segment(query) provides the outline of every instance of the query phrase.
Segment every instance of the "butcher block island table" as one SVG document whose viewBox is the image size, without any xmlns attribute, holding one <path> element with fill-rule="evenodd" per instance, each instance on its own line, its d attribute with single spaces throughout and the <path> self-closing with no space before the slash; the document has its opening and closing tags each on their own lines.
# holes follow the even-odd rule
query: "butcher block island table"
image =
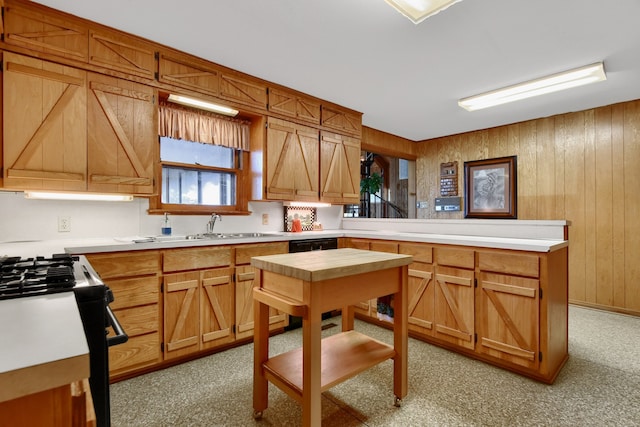
<svg viewBox="0 0 640 427">
<path fill-rule="evenodd" d="M 354 249 L 329 250 L 253 257 L 251 265 L 259 269 L 259 286 L 253 289 L 255 330 L 254 339 L 254 417 L 259 419 L 268 405 L 268 381 L 272 383 L 302 404 L 303 426 L 321 426 L 321 393 L 335 385 L 388 359 L 394 359 L 394 390 L 396 407 L 407 393 L 407 294 L 408 266 L 412 261 L 412 256 Z M 393 347 L 368 337 L 354 330 L 354 312 L 352 306 L 362 301 L 394 293 L 395 306 Z M 302 348 L 269 358 L 268 345 L 269 334 L 268 323 L 270 307 L 302 318 Z M 322 312 L 342 308 L 342 333 L 321 339 Z"/>
</svg>

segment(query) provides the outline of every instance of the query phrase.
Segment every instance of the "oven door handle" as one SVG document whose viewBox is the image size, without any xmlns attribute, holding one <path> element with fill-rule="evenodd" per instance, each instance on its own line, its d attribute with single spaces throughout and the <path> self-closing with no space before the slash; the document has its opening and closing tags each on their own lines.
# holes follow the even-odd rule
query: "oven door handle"
<svg viewBox="0 0 640 427">
<path fill-rule="evenodd" d="M 128 336 L 124 330 L 113 312 L 109 306 L 106 306 L 106 312 L 109 322 L 110 326 L 112 326 L 116 335 L 111 337 L 107 337 L 107 343 L 109 347 L 125 343 L 128 341 Z"/>
</svg>

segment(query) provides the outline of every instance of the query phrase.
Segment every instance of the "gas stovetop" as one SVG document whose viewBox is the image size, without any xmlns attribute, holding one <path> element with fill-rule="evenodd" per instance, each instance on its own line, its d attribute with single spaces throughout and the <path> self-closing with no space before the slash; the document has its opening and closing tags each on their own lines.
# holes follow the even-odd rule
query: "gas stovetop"
<svg viewBox="0 0 640 427">
<path fill-rule="evenodd" d="M 76 283 L 74 268 L 74 262 L 79 259 L 68 254 L 56 254 L 47 258 L 39 256 L 34 258 L 8 257 L 0 257 L 0 300 L 14 298 L 24 297 L 68 291 L 72 290 Z"/>
</svg>

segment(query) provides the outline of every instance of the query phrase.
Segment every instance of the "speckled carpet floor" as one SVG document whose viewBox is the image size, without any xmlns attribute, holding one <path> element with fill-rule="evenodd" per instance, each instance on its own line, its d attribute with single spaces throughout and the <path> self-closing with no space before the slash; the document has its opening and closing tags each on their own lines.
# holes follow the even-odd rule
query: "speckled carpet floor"
<svg viewBox="0 0 640 427">
<path fill-rule="evenodd" d="M 322 401 L 322 426 L 640 426 L 640 318 L 578 307 L 569 306 L 569 359 L 553 386 L 546 385 L 413 339 L 409 339 L 409 393 L 399 409 L 393 406 L 392 361 L 387 361 L 325 392 Z M 273 385 L 269 388 L 269 406 L 260 422 L 252 418 L 252 373 L 253 345 L 247 345 L 112 385 L 112 425 L 116 427 L 155 426 L 300 426 L 301 409 L 297 403 Z M 299 329 L 270 338 L 270 355 L 298 347 L 302 341 Z M 392 332 L 357 320 L 355 329 L 382 341 L 392 343 Z M 325 329 L 324 334 L 339 332 L 339 327 Z M 324 322 L 340 324 L 339 317 Z"/>
</svg>

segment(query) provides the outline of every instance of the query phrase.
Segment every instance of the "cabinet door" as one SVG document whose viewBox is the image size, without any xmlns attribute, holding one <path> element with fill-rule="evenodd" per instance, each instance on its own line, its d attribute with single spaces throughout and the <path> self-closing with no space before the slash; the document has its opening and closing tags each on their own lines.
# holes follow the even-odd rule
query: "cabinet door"
<svg viewBox="0 0 640 427">
<path fill-rule="evenodd" d="M 321 109 L 319 101 L 309 98 L 299 96 L 293 93 L 277 89 L 269 88 L 269 111 L 280 114 L 317 125 L 320 124 L 320 113 Z"/>
<path fill-rule="evenodd" d="M 119 192 L 133 194 L 151 194 L 153 190 L 153 167 L 158 145 L 157 126 L 157 115 L 155 103 L 155 89 L 144 85 L 102 75 L 90 74 L 88 109 L 88 154 L 89 190 L 100 192 Z"/>
<path fill-rule="evenodd" d="M 537 371 L 539 360 L 538 356 L 539 348 L 539 281 L 535 279 L 484 272 L 480 272 L 478 284 L 478 351 L 510 363 L 532 369 Z"/>
<path fill-rule="evenodd" d="M 201 271 L 200 307 L 201 349 L 207 349 L 231 342 L 235 339 L 233 333 L 234 293 L 232 279 L 232 271 L 230 267 Z"/>
<path fill-rule="evenodd" d="M 253 288 L 259 286 L 259 275 L 256 268 L 249 266 L 236 267 L 235 273 L 236 299 L 236 339 L 239 339 L 253 336 L 254 330 L 254 313 Z M 288 325 L 288 316 L 271 307 L 270 309 L 269 326 L 270 330 L 282 328 Z"/>
<path fill-rule="evenodd" d="M 408 316 L 408 323 L 409 330 L 417 332 L 423 335 L 433 336 L 435 285 L 433 276 L 433 259 L 432 255 L 433 249 L 431 245 L 415 243 L 400 243 L 398 253 L 412 255 L 413 261 L 408 268 L 408 287 L 409 291 Z"/>
<path fill-rule="evenodd" d="M 266 161 L 266 198 L 275 200 L 317 201 L 319 196 L 318 186 L 319 182 L 319 131 L 312 128 L 291 123 L 281 120 L 268 118 Z"/>
<path fill-rule="evenodd" d="M 89 34 L 89 63 L 99 66 L 108 68 L 122 73 L 128 75 L 138 76 L 149 80 L 153 80 L 155 71 L 155 54 L 152 45 L 128 35 L 124 35 L 113 31 L 103 30 L 91 30 Z"/>
<path fill-rule="evenodd" d="M 220 75 L 220 97 L 226 99 L 263 110 L 267 110 L 267 86 L 261 82 L 254 80 L 242 75 L 229 72 L 222 72 Z"/>
<path fill-rule="evenodd" d="M 87 28 L 67 17 L 62 17 L 55 13 L 43 12 L 19 5 L 6 5 L 4 9 L 4 41 L 8 44 L 23 47 L 31 50 L 59 56 L 79 61 L 86 62 L 88 58 Z"/>
<path fill-rule="evenodd" d="M 354 138 L 322 131 L 321 136 L 321 157 L 320 162 L 321 192 L 320 196 L 322 201 L 334 203 L 359 203 L 360 197 L 360 141 Z"/>
<path fill-rule="evenodd" d="M 219 74 L 217 70 L 195 58 L 185 55 L 164 53 L 160 52 L 158 68 L 159 70 L 158 80 L 163 83 L 196 91 L 209 95 L 218 96 L 219 92 Z"/>
<path fill-rule="evenodd" d="M 362 119 L 361 114 L 359 114 L 341 109 L 333 106 L 323 105 L 322 108 L 322 125 L 337 131 L 343 134 L 345 133 L 360 137 L 362 130 Z"/>
<path fill-rule="evenodd" d="M 164 275 L 164 339 L 165 360 L 189 354 L 199 350 L 199 289 L 200 271 Z"/>
<path fill-rule="evenodd" d="M 3 157 L 4 187 L 17 189 L 86 190 L 87 142 L 86 131 L 86 72 L 57 64 L 4 52 L 3 57 L 3 89 L 4 132 Z"/>
<path fill-rule="evenodd" d="M 467 270 L 436 265 L 435 270 L 434 322 L 435 326 L 434 336 L 438 338 L 469 349 L 473 349 L 475 328 L 474 319 L 474 270 Z"/>
</svg>

